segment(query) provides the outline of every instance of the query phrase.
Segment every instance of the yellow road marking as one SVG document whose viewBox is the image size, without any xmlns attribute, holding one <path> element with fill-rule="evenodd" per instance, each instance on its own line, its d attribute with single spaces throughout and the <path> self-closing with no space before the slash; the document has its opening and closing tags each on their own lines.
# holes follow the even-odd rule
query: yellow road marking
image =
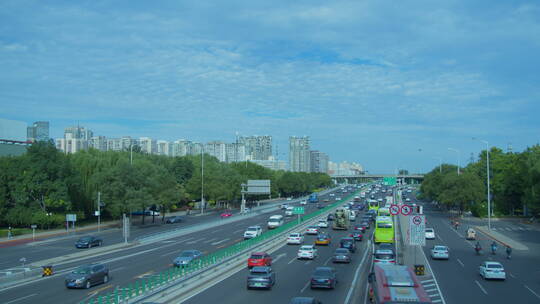
<svg viewBox="0 0 540 304">
<path fill-rule="evenodd" d="M 111 284 L 104 286 L 98 289 L 94 290 L 93 291 L 88 293 L 88 295 L 93 295 L 91 296 L 95 295 L 100 292 L 113 287 L 113 285 Z"/>
<path fill-rule="evenodd" d="M 136 278 L 141 278 L 143 277 L 154 273 L 154 270 L 150 270 L 152 271 L 149 271 L 140 275 L 133 277 Z"/>
</svg>

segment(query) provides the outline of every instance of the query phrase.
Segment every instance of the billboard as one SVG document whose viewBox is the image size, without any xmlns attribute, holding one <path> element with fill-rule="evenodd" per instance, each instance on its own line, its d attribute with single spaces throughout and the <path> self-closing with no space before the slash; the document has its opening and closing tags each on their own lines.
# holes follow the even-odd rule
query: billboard
<svg viewBox="0 0 540 304">
<path fill-rule="evenodd" d="M 250 194 L 270 194 L 271 185 L 270 184 L 271 180 L 248 180 L 247 187 L 247 193 Z"/>
</svg>

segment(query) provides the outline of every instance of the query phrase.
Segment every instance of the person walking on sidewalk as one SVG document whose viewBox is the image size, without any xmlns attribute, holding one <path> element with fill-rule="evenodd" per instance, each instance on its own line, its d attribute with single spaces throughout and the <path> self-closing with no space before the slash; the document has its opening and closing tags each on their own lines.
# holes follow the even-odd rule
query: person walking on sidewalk
<svg viewBox="0 0 540 304">
<path fill-rule="evenodd" d="M 511 245 L 507 245 L 506 248 L 507 259 L 511 259 L 512 248 L 509 246 Z"/>
</svg>

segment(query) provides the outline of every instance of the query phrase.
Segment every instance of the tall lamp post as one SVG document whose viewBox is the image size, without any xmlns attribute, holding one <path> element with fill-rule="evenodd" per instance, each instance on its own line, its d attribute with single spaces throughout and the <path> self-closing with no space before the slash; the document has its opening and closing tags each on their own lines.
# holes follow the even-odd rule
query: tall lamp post
<svg viewBox="0 0 540 304">
<path fill-rule="evenodd" d="M 204 144 L 201 143 L 201 214 L 204 214 L 204 204 L 205 206 L 204 197 Z"/>
<path fill-rule="evenodd" d="M 488 229 L 491 230 L 491 225 L 490 225 L 492 213 L 493 211 L 491 207 L 490 190 L 490 170 L 489 149 L 489 145 L 488 141 L 479 139 L 473 137 L 473 140 L 477 140 L 485 144 L 486 144 L 486 160 L 487 164 L 486 165 L 487 185 L 487 194 L 488 214 Z"/>
<path fill-rule="evenodd" d="M 449 151 L 452 151 L 457 153 L 458 155 L 457 170 L 457 174 L 460 175 L 460 150 L 452 148 L 448 148 Z"/>
</svg>

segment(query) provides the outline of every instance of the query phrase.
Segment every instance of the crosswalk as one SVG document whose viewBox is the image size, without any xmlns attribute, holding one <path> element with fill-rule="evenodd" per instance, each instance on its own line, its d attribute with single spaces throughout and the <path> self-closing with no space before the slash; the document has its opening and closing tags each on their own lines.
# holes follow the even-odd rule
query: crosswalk
<svg viewBox="0 0 540 304">
<path fill-rule="evenodd" d="M 427 280 L 421 281 L 421 283 L 424 289 L 430 298 L 433 304 L 434 303 L 442 303 L 444 304 L 444 301 L 440 293 L 440 291 L 434 279 L 429 279 Z"/>
</svg>

